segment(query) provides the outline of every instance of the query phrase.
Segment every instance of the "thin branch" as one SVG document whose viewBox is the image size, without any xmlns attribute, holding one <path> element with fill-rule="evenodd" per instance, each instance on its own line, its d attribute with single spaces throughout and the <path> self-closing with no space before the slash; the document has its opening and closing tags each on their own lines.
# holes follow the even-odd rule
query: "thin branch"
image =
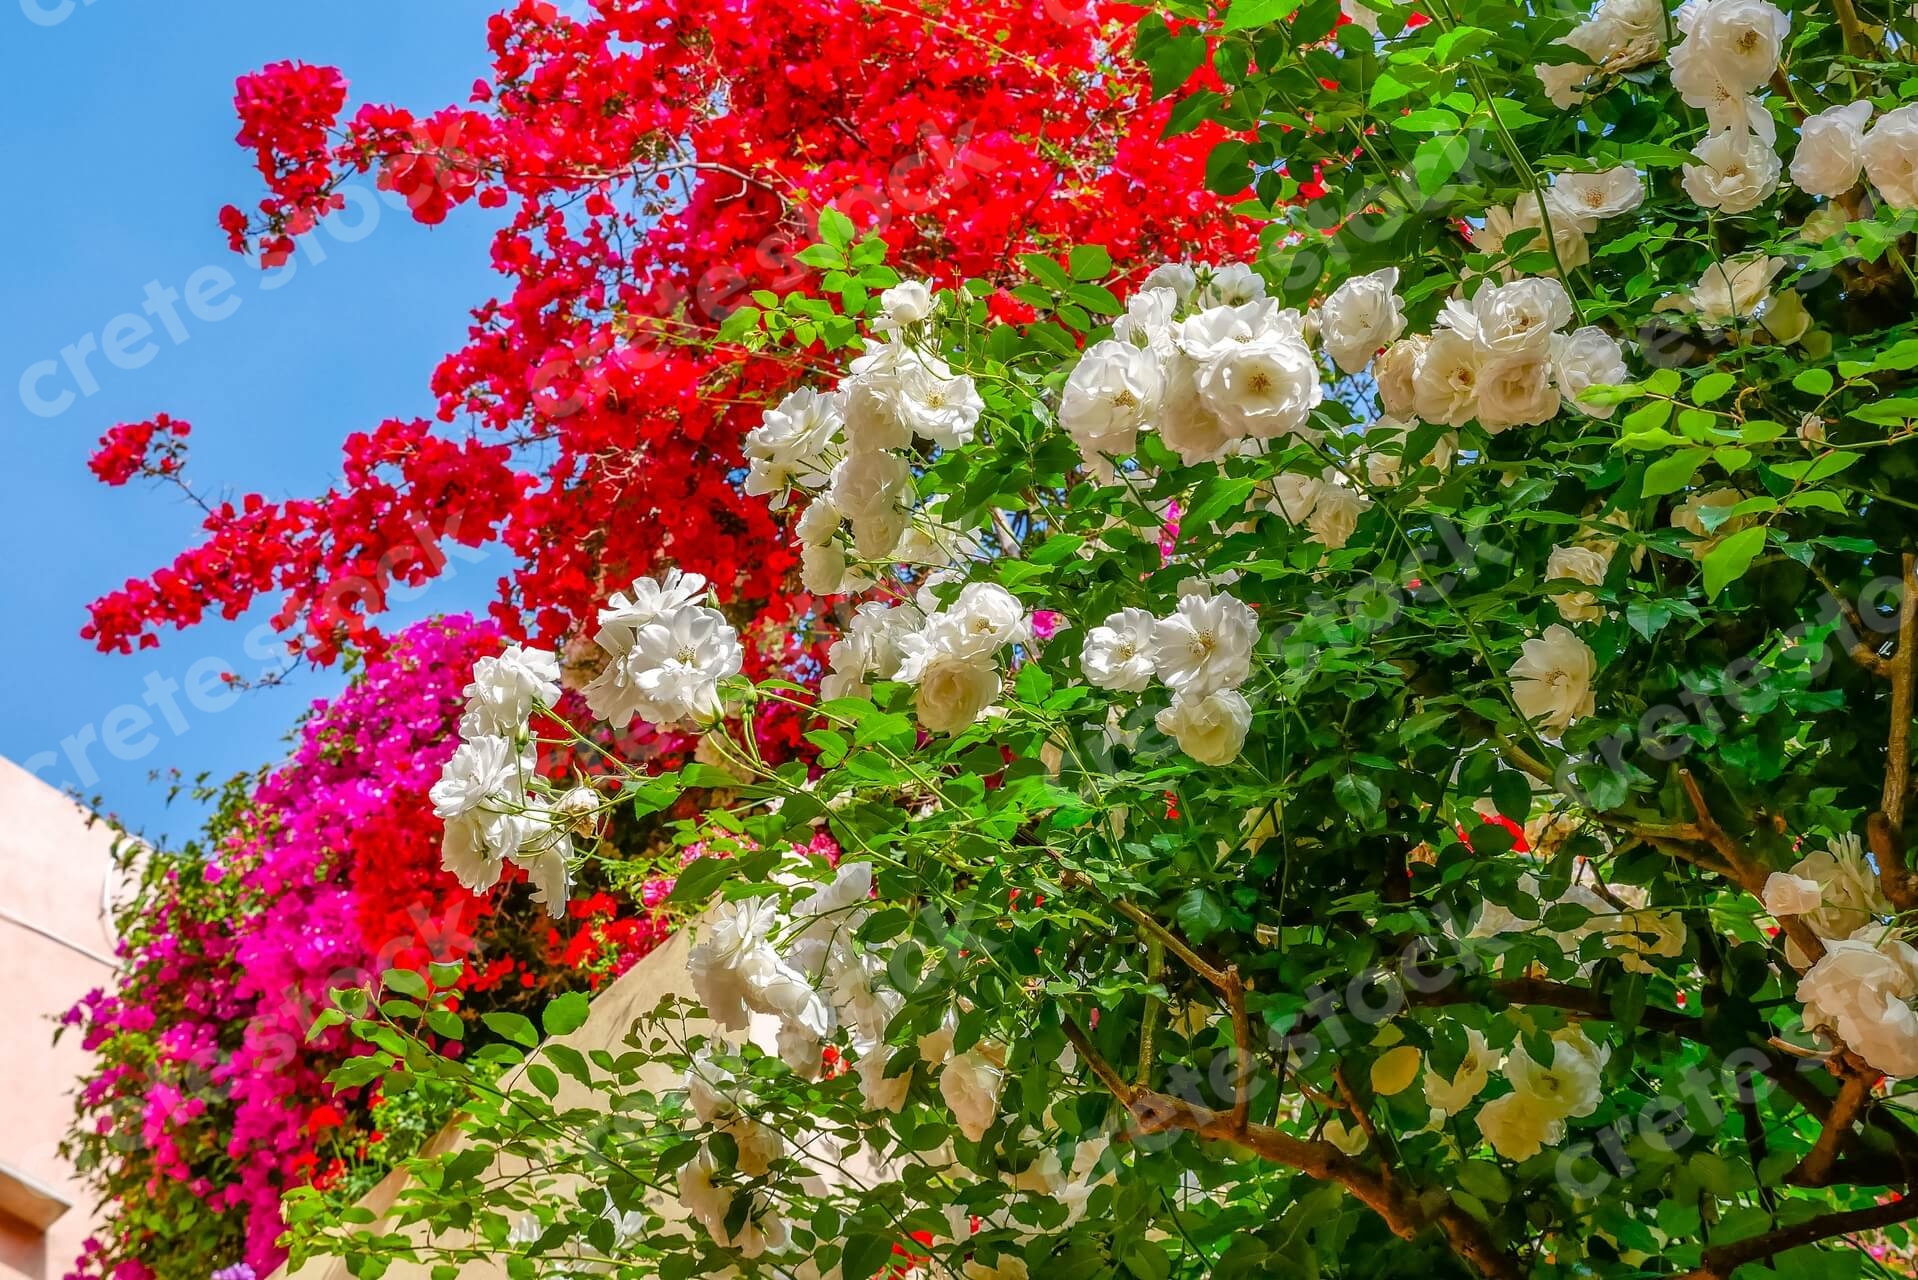
<svg viewBox="0 0 1918 1280">
<path fill-rule="evenodd" d="M 1762 900 L 1766 875 L 1748 851 L 1713 816 L 1699 785 L 1691 771 L 1680 769 L 1678 777 L 1694 811 L 1697 824 L 1708 842 L 1724 859 L 1730 870 L 1732 879 L 1753 896 Z M 1823 943 L 1801 917 L 1788 915 L 1779 918 L 1780 926 L 1810 964 L 1814 964 L 1826 954 Z"/>
<path fill-rule="evenodd" d="M 1791 1226 L 1706 1250 L 1700 1268 L 1685 1275 L 1681 1280 L 1727 1280 L 1737 1268 L 1747 1263 L 1770 1258 L 1781 1252 L 1835 1237 L 1885 1227 L 1918 1218 L 1918 1197 L 1908 1197 L 1860 1209 L 1825 1214 Z"/>
</svg>

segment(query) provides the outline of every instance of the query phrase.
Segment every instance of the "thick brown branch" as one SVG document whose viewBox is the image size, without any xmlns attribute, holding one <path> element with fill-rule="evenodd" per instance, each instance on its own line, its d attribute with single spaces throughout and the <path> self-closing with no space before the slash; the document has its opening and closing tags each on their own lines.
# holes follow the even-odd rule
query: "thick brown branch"
<svg viewBox="0 0 1918 1280">
<path fill-rule="evenodd" d="M 1918 878 L 1908 866 L 1902 840 L 1886 814 L 1874 811 L 1867 819 L 1867 842 L 1878 864 L 1880 883 L 1887 898 L 1900 913 L 1918 910 Z"/>
<path fill-rule="evenodd" d="M 1767 1259 L 1791 1249 L 1844 1235 L 1885 1227 L 1918 1218 L 1918 1197 L 1909 1197 L 1865 1208 L 1825 1214 L 1788 1227 L 1706 1250 L 1700 1267 L 1680 1280 L 1727 1280 L 1737 1268 L 1747 1263 Z"/>
<path fill-rule="evenodd" d="M 1914 690 L 1918 683 L 1918 554 L 1906 553 L 1902 559 L 1902 577 L 1899 601 L 1898 647 L 1890 658 L 1892 690 L 1886 766 L 1880 807 L 1894 833 L 1901 836 L 1911 784 L 1910 744 L 1914 707 Z"/>
<path fill-rule="evenodd" d="M 1852 0 L 1833 0 L 1833 7 L 1841 29 L 1847 53 L 1855 57 L 1866 57 L 1871 51 L 1871 42 L 1861 23 Z"/>
<path fill-rule="evenodd" d="M 1861 1110 L 1869 1101 L 1874 1078 L 1873 1074 L 1859 1073 L 1843 1078 L 1838 1096 L 1823 1121 L 1823 1127 L 1812 1149 L 1787 1179 L 1797 1185 L 1816 1186 L 1826 1185 L 1841 1147 L 1851 1136 L 1853 1123 Z"/>
</svg>

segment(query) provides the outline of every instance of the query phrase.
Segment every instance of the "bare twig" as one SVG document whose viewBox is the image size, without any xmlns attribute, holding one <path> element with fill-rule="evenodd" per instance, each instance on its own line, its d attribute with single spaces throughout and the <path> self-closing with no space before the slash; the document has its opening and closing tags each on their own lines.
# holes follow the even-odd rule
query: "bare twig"
<svg viewBox="0 0 1918 1280">
<path fill-rule="evenodd" d="M 1902 833 L 1911 783 L 1910 739 L 1914 708 L 1914 687 L 1918 682 L 1918 554 L 1907 553 L 1903 556 L 1897 648 L 1890 658 L 1892 690 L 1887 756 L 1881 808 L 1894 833 Z"/>
</svg>

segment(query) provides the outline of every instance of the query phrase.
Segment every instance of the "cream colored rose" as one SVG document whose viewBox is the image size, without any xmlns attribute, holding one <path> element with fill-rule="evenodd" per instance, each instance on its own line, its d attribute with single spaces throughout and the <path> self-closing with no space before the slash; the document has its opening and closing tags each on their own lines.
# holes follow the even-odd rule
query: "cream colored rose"
<svg viewBox="0 0 1918 1280">
<path fill-rule="evenodd" d="M 1556 736 L 1578 719 L 1595 713 L 1593 682 L 1596 674 L 1596 658 L 1590 648 L 1564 625 L 1553 624 L 1539 637 L 1524 642 L 1520 656 L 1508 673 L 1513 682 L 1512 695 L 1520 711 L 1544 732 Z"/>
<path fill-rule="evenodd" d="M 1553 367 L 1548 355 L 1529 351 L 1509 356 L 1496 356 L 1486 361 L 1479 369 L 1477 416 L 1482 426 L 1494 433 L 1519 425 L 1537 425 L 1549 421 L 1559 410 L 1561 398 L 1553 377 Z"/>
<path fill-rule="evenodd" d="M 1570 580 L 1593 586 L 1602 585 L 1609 569 L 1609 555 L 1589 547 L 1579 546 L 1555 547 L 1547 561 L 1545 577 L 1548 582 Z M 1552 597 L 1563 619 L 1569 622 L 1591 622 L 1604 617 L 1604 610 L 1590 592 L 1561 592 Z"/>
<path fill-rule="evenodd" d="M 1562 173 L 1555 176 L 1547 193 L 1548 206 L 1555 215 L 1560 214 L 1580 224 L 1580 229 L 1588 232 L 1601 220 L 1621 215 L 1639 207 L 1644 197 L 1643 181 L 1637 171 L 1628 164 L 1594 173 Z"/>
<path fill-rule="evenodd" d="M 990 659 L 935 652 L 928 658 L 918 676 L 915 709 L 921 727 L 933 733 L 957 733 L 976 722 L 997 699 L 1001 687 L 999 673 Z"/>
<path fill-rule="evenodd" d="M 1750 525 L 1751 517 L 1747 515 L 1736 516 L 1718 523 L 1715 528 L 1708 528 L 1703 516 L 1704 511 L 1733 507 L 1746 500 L 1748 495 L 1737 489 L 1726 487 L 1693 494 L 1672 511 L 1671 520 L 1672 526 L 1694 534 L 1698 540 L 1691 543 L 1689 549 L 1695 559 L 1702 559 L 1726 537 Z"/>
<path fill-rule="evenodd" d="M 1374 366 L 1374 376 L 1378 389 L 1383 413 L 1392 418 L 1407 420 L 1417 417 L 1416 372 L 1418 361 L 1430 339 L 1422 335 L 1413 335 L 1393 343 L 1377 359 Z"/>
<path fill-rule="evenodd" d="M 1700 163 L 1682 166 L 1684 190 L 1700 207 L 1731 215 L 1746 213 L 1760 206 L 1777 188 L 1782 166 L 1769 142 L 1752 132 L 1728 129 L 1710 135 L 1693 149 Z"/>
<path fill-rule="evenodd" d="M 1433 334 L 1417 359 L 1415 375 L 1415 415 L 1426 421 L 1458 426 L 1472 419 L 1477 411 L 1480 371 L 1485 357 L 1473 339 L 1452 329 L 1442 328 Z"/>
<path fill-rule="evenodd" d="M 1847 939 L 1828 942 L 1826 953 L 1798 983 L 1795 996 L 1804 1004 L 1805 1025 L 1827 1027 L 1850 1049 L 1876 1069 L 1898 1080 L 1918 1075 L 1918 1016 L 1911 1004 L 1918 995 L 1918 951 L 1881 926 L 1872 926 Z"/>
<path fill-rule="evenodd" d="M 1807 118 L 1800 129 L 1800 140 L 1792 159 L 1790 173 L 1792 182 L 1810 194 L 1828 197 L 1842 196 L 1857 184 L 1864 162 L 1864 131 L 1873 110 L 1869 101 L 1859 101 L 1825 110 Z"/>
<path fill-rule="evenodd" d="M 1885 202 L 1900 210 L 1918 209 L 1918 105 L 1906 105 L 1881 115 L 1864 136 L 1862 143 L 1863 164 L 1867 176 Z"/>
<path fill-rule="evenodd" d="M 1202 764 L 1217 766 L 1228 764 L 1238 757 L 1250 726 L 1251 710 L 1245 698 L 1235 689 L 1221 689 L 1197 698 L 1181 694 L 1175 696 L 1171 706 L 1157 714 L 1155 721 L 1158 728 L 1175 739 L 1183 752 Z"/>
</svg>

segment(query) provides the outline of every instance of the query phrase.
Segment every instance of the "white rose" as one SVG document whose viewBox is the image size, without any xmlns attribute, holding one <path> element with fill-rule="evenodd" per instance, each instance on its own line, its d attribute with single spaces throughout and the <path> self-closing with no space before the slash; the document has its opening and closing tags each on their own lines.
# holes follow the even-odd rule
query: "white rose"
<svg viewBox="0 0 1918 1280">
<path fill-rule="evenodd" d="M 849 520 L 886 515 L 909 505 L 914 493 L 911 467 L 903 456 L 889 452 L 855 453 L 835 466 L 827 496 L 835 510 Z"/>
<path fill-rule="evenodd" d="M 940 1070 L 939 1091 L 949 1107 L 960 1130 L 969 1141 L 980 1142 L 997 1116 L 999 1092 L 1003 1084 L 1004 1072 L 979 1046 L 950 1058 Z"/>
<path fill-rule="evenodd" d="M 1473 418 L 1477 410 L 1479 375 L 1484 356 L 1474 339 L 1453 329 L 1441 328 L 1432 334 L 1417 358 L 1414 383 L 1416 417 L 1426 421 L 1458 426 Z"/>
<path fill-rule="evenodd" d="M 1743 214 L 1761 205 L 1777 188 L 1781 171 L 1780 161 L 1770 144 L 1755 134 L 1726 130 L 1707 137 L 1692 150 L 1702 163 L 1682 166 L 1684 190 L 1699 206 L 1729 215 Z"/>
<path fill-rule="evenodd" d="M 1553 269 L 1573 270 L 1589 262 L 1589 246 L 1586 234 L 1572 219 L 1549 217 L 1550 239 L 1546 238 L 1548 203 L 1542 197 L 1527 195 L 1519 198 L 1511 208 L 1495 207 L 1487 212 L 1484 225 L 1473 236 L 1474 247 L 1488 254 L 1507 253 L 1505 241 L 1517 232 L 1527 230 L 1537 232 L 1521 245 L 1513 245 L 1508 252 L 1524 254 L 1550 252 L 1554 258 Z"/>
<path fill-rule="evenodd" d="M 1237 688 L 1250 674 L 1252 651 L 1259 638 L 1257 620 L 1249 607 L 1228 593 L 1211 595 L 1185 594 L 1174 613 L 1158 622 L 1155 629 L 1156 657 L 1159 675 L 1173 690 L 1196 697 L 1223 688 Z"/>
<path fill-rule="evenodd" d="M 817 595 L 839 595 L 845 587 L 847 575 L 847 565 L 844 547 L 835 539 L 805 546 L 801 555 L 801 572 L 802 584 L 807 591 Z"/>
<path fill-rule="evenodd" d="M 1897 108 L 1880 116 L 1864 136 L 1861 147 L 1865 173 L 1883 200 L 1894 208 L 1901 210 L 1918 209 L 1918 103 Z"/>
<path fill-rule="evenodd" d="M 1561 111 L 1569 111 L 1585 101 L 1587 95 L 1581 91 L 1593 72 L 1593 67 L 1577 63 L 1537 63 L 1532 69 L 1540 81 L 1548 100 Z"/>
<path fill-rule="evenodd" d="M 1320 487 L 1306 525 L 1316 539 L 1330 549 L 1336 550 L 1344 547 L 1355 531 L 1358 520 L 1372 506 L 1372 499 L 1346 485 L 1332 482 L 1328 479 Z M 1328 470 L 1328 477 L 1336 473 Z"/>
<path fill-rule="evenodd" d="M 1776 917 L 1807 914 L 1818 909 L 1822 902 L 1822 887 L 1817 880 L 1785 872 L 1773 872 L 1766 878 L 1762 893 L 1762 902 L 1767 912 Z"/>
<path fill-rule="evenodd" d="M 1478 371 L 1477 417 L 1483 427 L 1494 433 L 1519 425 L 1537 425 L 1548 421 L 1558 413 L 1561 397 L 1553 379 L 1553 367 L 1548 355 L 1534 351 L 1506 356 L 1495 356 L 1483 362 Z"/>
<path fill-rule="evenodd" d="M 839 512 L 827 498 L 821 497 L 808 505 L 795 522 L 794 533 L 804 546 L 817 546 L 828 542 L 837 534 L 842 518 Z"/>
<path fill-rule="evenodd" d="M 1621 385 L 1631 381 L 1619 344 L 1602 330 L 1592 326 L 1584 326 L 1568 334 L 1555 336 L 1551 348 L 1555 379 L 1561 396 L 1583 412 L 1593 417 L 1610 418 L 1617 407 L 1612 404 L 1588 404 L 1579 399 L 1589 387 Z"/>
<path fill-rule="evenodd" d="M 1418 360 L 1430 339 L 1422 335 L 1413 335 L 1393 343 L 1377 359 L 1373 368 L 1383 414 L 1403 421 L 1417 417 L 1416 374 Z"/>
<path fill-rule="evenodd" d="M 1140 291 L 1163 290 L 1173 294 L 1180 305 L 1184 305 L 1191 297 L 1196 287 L 1196 274 L 1190 266 L 1177 263 L 1166 263 L 1155 268 L 1141 281 Z"/>
<path fill-rule="evenodd" d="M 1559 735 L 1576 720 L 1595 713 L 1593 682 L 1596 672 L 1596 657 L 1587 645 L 1563 625 L 1553 624 L 1539 637 L 1524 641 L 1520 657 L 1507 673 L 1513 682 L 1512 696 L 1521 713 L 1551 736 Z"/>
<path fill-rule="evenodd" d="M 829 471 L 823 454 L 842 425 L 841 397 L 804 387 L 787 395 L 777 406 L 766 411 L 760 425 L 747 434 L 743 448 L 750 461 L 745 490 L 755 496 L 777 493 L 796 483 L 812 486 L 824 485 Z"/>
<path fill-rule="evenodd" d="M 874 453 L 905 448 L 910 442 L 912 432 L 898 411 L 897 402 L 889 390 L 893 374 L 889 373 L 882 379 L 876 377 L 850 378 L 842 381 L 839 395 L 842 415 L 842 427 L 848 448 L 855 453 Z"/>
<path fill-rule="evenodd" d="M 1628 164 L 1595 173 L 1562 173 L 1555 176 L 1547 195 L 1548 204 L 1555 215 L 1560 214 L 1581 224 L 1581 230 L 1590 231 L 1597 221 L 1627 213 L 1639 207 L 1644 197 L 1643 183 L 1637 171 Z"/>
<path fill-rule="evenodd" d="M 1149 611 L 1138 608 L 1127 608 L 1108 617 L 1103 624 L 1088 631 L 1080 663 L 1089 683 L 1113 691 L 1138 692 L 1147 688 L 1156 673 L 1156 619 Z"/>
<path fill-rule="evenodd" d="M 1163 361 L 1175 352 L 1175 315 L 1178 305 L 1178 297 L 1170 289 L 1143 289 L 1127 299 L 1126 313 L 1113 323 L 1114 339 L 1155 352 Z"/>
<path fill-rule="evenodd" d="M 915 708 L 920 725 L 929 732 L 955 734 L 975 723 L 996 700 L 1001 688 L 1000 675 L 990 659 L 934 652 L 917 673 Z"/>
<path fill-rule="evenodd" d="M 1350 374 L 1362 370 L 1378 351 L 1398 337 L 1406 324 L 1395 291 L 1399 274 L 1396 267 L 1388 267 L 1372 273 L 1347 279 L 1325 300 L 1320 309 L 1321 343 L 1339 369 Z"/>
<path fill-rule="evenodd" d="M 1694 534 L 1698 540 L 1691 543 L 1688 549 L 1695 559 L 1702 559 L 1726 537 L 1750 525 L 1750 515 L 1740 515 L 1718 522 L 1715 528 L 1708 528 L 1703 517 L 1704 510 L 1734 507 L 1750 496 L 1734 488 L 1724 487 L 1692 494 L 1672 511 L 1671 520 L 1672 526 Z"/>
<path fill-rule="evenodd" d="M 1792 183 L 1812 195 L 1835 197 L 1845 194 L 1857 184 L 1865 161 L 1864 131 L 1872 112 L 1870 101 L 1862 101 L 1831 108 L 1806 118 L 1800 129 L 1800 141 L 1793 155 L 1790 171 Z"/>
<path fill-rule="evenodd" d="M 1557 279 L 1537 276 L 1483 289 L 1467 304 L 1454 299 L 1447 303 L 1440 322 L 1477 341 L 1488 356 L 1548 355 L 1553 335 L 1572 321 L 1575 313 L 1568 293 Z"/>
<path fill-rule="evenodd" d="M 1829 848 L 1812 852 L 1788 870 L 1794 879 L 1808 880 L 1818 887 L 1818 903 L 1808 910 L 1806 924 L 1821 938 L 1844 938 L 1894 913 L 1877 875 L 1864 853 L 1856 835 L 1844 835 L 1831 840 Z"/>
<path fill-rule="evenodd" d="M 1248 265 L 1241 263 L 1228 263 L 1215 268 L 1207 275 L 1196 297 L 1196 305 L 1202 309 L 1220 306 L 1236 306 L 1266 298 L 1266 282 Z"/>
<path fill-rule="evenodd" d="M 1176 347 L 1195 361 L 1202 363 L 1237 346 L 1269 336 L 1305 339 L 1305 320 L 1296 309 L 1281 309 L 1275 300 L 1261 298 L 1230 306 L 1223 305 L 1208 307 L 1178 322 L 1174 334 Z"/>
<path fill-rule="evenodd" d="M 1609 555 L 1596 549 L 1579 546 L 1555 547 L 1548 558 L 1545 575 L 1547 581 L 1571 580 L 1594 586 L 1602 585 L 1609 569 Z M 1589 592 L 1557 593 L 1553 598 L 1562 617 L 1569 622 L 1592 622 L 1604 617 L 1604 609 Z"/>
<path fill-rule="evenodd" d="M 1172 736 L 1187 755 L 1202 764 L 1220 767 L 1238 758 L 1250 726 L 1251 710 L 1244 696 L 1233 689 L 1220 689 L 1200 697 L 1177 694 L 1169 707 L 1156 715 L 1155 722 L 1159 730 Z"/>
<path fill-rule="evenodd" d="M 1229 429 L 1266 440 L 1294 434 L 1317 437 L 1309 425 L 1310 412 L 1324 399 L 1318 365 L 1302 338 L 1280 333 L 1269 333 L 1251 341 L 1231 346 L 1202 363 L 1197 384 L 1203 401 Z"/>
<path fill-rule="evenodd" d="M 1449 1116 L 1463 1110 L 1481 1093 L 1489 1081 L 1495 1058 L 1481 1032 L 1474 1028 L 1467 1028 L 1468 1049 L 1450 1080 L 1440 1076 L 1427 1064 L 1424 1083 L 1424 1094 L 1429 1105 Z"/>
<path fill-rule="evenodd" d="M 1066 382 L 1058 420 L 1087 456 L 1122 455 L 1133 452 L 1139 428 L 1149 424 L 1158 411 L 1164 383 L 1159 360 L 1153 352 L 1111 338 L 1093 345 L 1084 354 Z"/>
<path fill-rule="evenodd" d="M 896 326 L 914 324 L 927 318 L 933 310 L 934 300 L 930 288 L 922 281 L 904 281 L 881 292 L 880 303 L 886 319 Z"/>
<path fill-rule="evenodd" d="M 1783 259 L 1753 254 L 1734 256 L 1707 268 L 1685 302 L 1710 327 L 1723 327 L 1754 318 L 1769 299 L 1771 281 L 1788 265 Z"/>
<path fill-rule="evenodd" d="M 916 434 L 934 444 L 947 449 L 959 448 L 971 440 L 985 405 L 969 375 L 952 376 L 942 360 L 934 364 L 916 358 L 904 363 L 895 380 L 892 395 L 900 419 Z"/>
<path fill-rule="evenodd" d="M 1799 981 L 1795 995 L 1804 1005 L 1805 1025 L 1830 1027 L 1835 1035 L 1873 1067 L 1898 1080 L 1918 1075 L 1918 1017 L 1910 1003 L 1918 994 L 1918 950 L 1875 925 L 1850 938 L 1828 942 L 1826 953 Z"/>
<path fill-rule="evenodd" d="M 972 583 L 963 588 L 947 613 L 972 640 L 989 653 L 1009 644 L 1029 638 L 1029 626 L 1025 609 L 1007 589 L 995 583 Z"/>
<path fill-rule="evenodd" d="M 1158 423 L 1161 441 L 1178 453 L 1186 466 L 1216 460 L 1226 455 L 1239 439 L 1207 405 L 1199 391 L 1197 381 L 1198 365 L 1184 353 L 1175 351 L 1167 360 L 1165 388 Z"/>
<path fill-rule="evenodd" d="M 1309 519 L 1316 507 L 1323 485 L 1320 478 L 1284 471 L 1268 482 L 1272 498 L 1266 508 L 1292 524 L 1302 524 Z"/>
<path fill-rule="evenodd" d="M 1694 59 L 1730 90 L 1748 94 L 1767 84 L 1778 67 L 1784 41 L 1790 31 L 1790 16 L 1766 0 L 1699 0 L 1680 9 L 1679 22 L 1685 37 L 1671 55 L 1674 65 Z M 1687 99 L 1688 105 L 1703 106 Z"/>
</svg>

